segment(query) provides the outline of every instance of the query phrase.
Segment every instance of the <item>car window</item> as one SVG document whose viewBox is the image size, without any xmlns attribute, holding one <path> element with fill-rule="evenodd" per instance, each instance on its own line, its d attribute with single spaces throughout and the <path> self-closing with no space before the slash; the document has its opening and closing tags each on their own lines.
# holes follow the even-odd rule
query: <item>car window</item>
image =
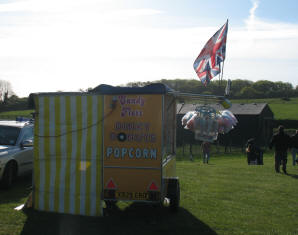
<svg viewBox="0 0 298 235">
<path fill-rule="evenodd" d="M 0 145 L 15 145 L 21 129 L 17 127 L 6 126 L 2 126 L 1 124 L 0 129 Z"/>
<path fill-rule="evenodd" d="M 31 127 L 27 127 L 29 128 L 24 128 L 23 132 L 24 130 L 24 132 L 22 140 L 23 142 L 27 140 L 33 140 L 33 128 Z"/>
</svg>

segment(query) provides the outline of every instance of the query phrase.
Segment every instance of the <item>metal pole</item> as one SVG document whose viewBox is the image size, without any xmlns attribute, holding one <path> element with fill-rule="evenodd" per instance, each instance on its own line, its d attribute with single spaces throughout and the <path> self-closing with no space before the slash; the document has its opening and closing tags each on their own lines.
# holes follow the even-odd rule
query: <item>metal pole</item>
<svg viewBox="0 0 298 235">
<path fill-rule="evenodd" d="M 221 77 L 221 81 L 223 79 L 223 75 L 224 65 L 224 60 L 223 63 L 221 74 L 222 76 Z"/>
</svg>

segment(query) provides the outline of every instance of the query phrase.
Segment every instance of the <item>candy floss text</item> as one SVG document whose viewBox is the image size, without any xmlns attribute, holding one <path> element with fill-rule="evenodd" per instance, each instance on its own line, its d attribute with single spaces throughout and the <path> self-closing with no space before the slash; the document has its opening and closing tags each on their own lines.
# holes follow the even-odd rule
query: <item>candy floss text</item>
<svg viewBox="0 0 298 235">
<path fill-rule="evenodd" d="M 121 111 L 120 116 L 123 117 L 138 117 L 143 116 L 143 110 L 141 109 L 134 109 L 131 107 L 129 106 L 133 105 L 136 106 L 143 107 L 145 103 L 145 101 L 144 97 L 140 96 L 138 96 L 134 98 L 130 98 L 125 95 L 120 95 L 119 97 L 118 95 L 118 100 L 121 106 Z"/>
</svg>

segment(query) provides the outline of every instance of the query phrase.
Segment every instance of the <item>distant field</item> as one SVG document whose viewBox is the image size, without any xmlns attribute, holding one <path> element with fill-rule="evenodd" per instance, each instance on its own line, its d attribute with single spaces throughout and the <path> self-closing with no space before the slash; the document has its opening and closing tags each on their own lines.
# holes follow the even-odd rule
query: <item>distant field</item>
<svg viewBox="0 0 298 235">
<path fill-rule="evenodd" d="M 294 98 L 292 98 L 288 101 L 283 100 L 278 98 L 272 99 L 255 99 L 231 100 L 232 103 L 268 103 L 270 107 L 274 114 L 274 118 L 277 119 L 283 119 L 298 120 L 298 97 Z"/>
<path fill-rule="evenodd" d="M 298 120 L 298 97 L 294 98 L 292 98 L 288 101 L 283 100 L 279 98 L 269 99 L 249 99 L 235 100 L 231 100 L 232 103 L 268 103 L 270 107 L 274 114 L 274 118 L 280 120 L 278 119 L 283 119 Z M 13 119 L 17 116 L 31 117 L 31 112 L 34 112 L 34 110 L 22 110 L 20 111 L 0 112 L 0 119 Z"/>
<path fill-rule="evenodd" d="M 12 190 L 0 190 L 0 235 L 8 234 L 12 235 L 63 234 L 86 234 L 90 235 L 105 234 L 126 234 L 135 235 L 158 234 L 163 235 L 182 234 L 239 235 L 243 234 L 247 235 L 268 234 L 280 235 L 291 234 L 298 234 L 298 218 L 297 201 L 298 189 L 297 185 L 298 175 L 298 166 L 294 167 L 288 162 L 288 175 L 275 173 L 274 169 L 273 152 L 265 153 L 264 166 L 247 166 L 245 156 L 238 151 L 231 154 L 218 154 L 212 153 L 209 165 L 203 163 L 197 154 L 193 162 L 189 161 L 187 157 L 178 156 L 177 173 L 180 178 L 181 192 L 181 207 L 177 214 L 169 213 L 169 208 L 124 202 L 117 203 L 119 207 L 102 218 L 62 215 L 50 213 L 31 211 L 26 214 L 12 209 L 24 202 L 30 191 L 30 179 L 19 181 Z"/>
<path fill-rule="evenodd" d="M 276 98 L 260 99 L 231 99 L 232 102 L 239 103 L 260 103 L 277 104 L 298 104 L 298 97 L 293 97 L 295 98 L 288 98 L 291 100 L 287 101 L 286 101 L 280 98 Z"/>
<path fill-rule="evenodd" d="M 31 113 L 35 111 L 33 110 L 20 110 L 16 111 L 12 111 L 4 112 L 0 112 L 0 120 L 3 119 L 7 119 L 14 120 L 17 116 L 18 118 L 18 116 L 31 118 L 32 117 Z"/>
</svg>

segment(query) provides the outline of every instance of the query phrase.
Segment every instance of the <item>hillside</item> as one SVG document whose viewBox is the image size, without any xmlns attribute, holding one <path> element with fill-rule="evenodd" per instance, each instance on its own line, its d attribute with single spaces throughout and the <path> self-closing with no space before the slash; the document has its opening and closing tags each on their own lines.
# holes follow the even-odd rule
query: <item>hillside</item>
<svg viewBox="0 0 298 235">
<path fill-rule="evenodd" d="M 290 98 L 289 100 L 279 99 L 281 98 L 261 99 L 247 99 L 235 100 L 231 100 L 232 103 L 268 103 L 270 107 L 274 114 L 274 118 L 277 120 L 286 120 L 284 119 L 293 120 L 298 120 L 298 98 L 296 97 L 294 98 Z"/>
<path fill-rule="evenodd" d="M 290 98 L 288 101 L 283 99 L 278 98 L 264 99 L 243 99 L 231 100 L 232 103 L 268 103 L 270 107 L 274 114 L 275 119 L 278 120 L 286 120 L 284 119 L 293 120 L 298 120 L 298 97 L 294 97 L 296 98 Z M 13 119 L 17 116 L 21 116 L 30 117 L 30 113 L 34 111 L 35 110 L 21 110 L 17 111 L 13 111 L 1 112 L 0 110 L 0 119 Z"/>
</svg>

